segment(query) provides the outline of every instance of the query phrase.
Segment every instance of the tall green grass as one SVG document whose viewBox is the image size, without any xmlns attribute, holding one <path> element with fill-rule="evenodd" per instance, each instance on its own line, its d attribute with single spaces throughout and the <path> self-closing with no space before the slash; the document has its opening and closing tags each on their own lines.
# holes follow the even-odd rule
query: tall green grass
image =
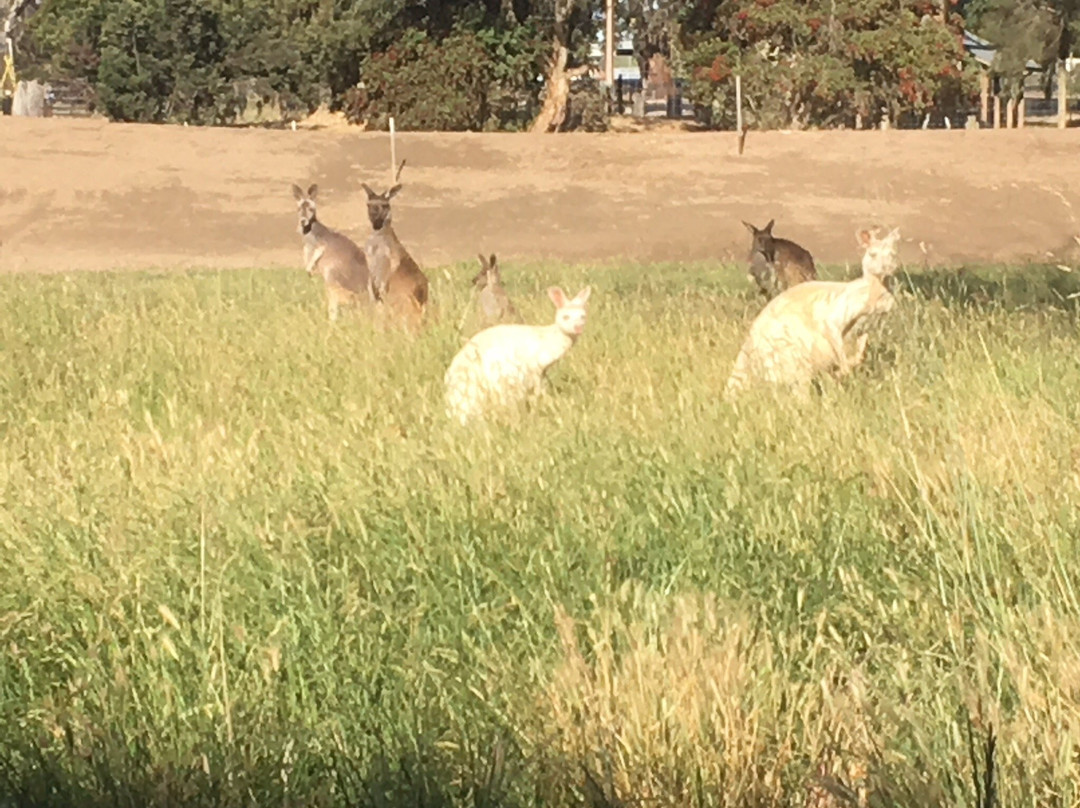
<svg viewBox="0 0 1080 808">
<path fill-rule="evenodd" d="M 594 285 L 588 332 L 549 376 L 551 396 L 484 429 L 459 429 L 443 417 L 441 375 L 459 345 L 466 267 L 432 272 L 440 319 L 419 338 L 374 331 L 355 318 L 328 325 L 317 286 L 300 273 L 257 272 L 2 277 L 0 328 L 0 805 L 845 805 L 990 805 L 986 786 L 1003 805 L 1080 805 L 1080 343 L 1073 286 L 1055 268 L 910 275 L 895 313 L 874 332 L 869 362 L 841 385 L 827 379 L 808 405 L 755 393 L 732 406 L 719 396 L 746 328 L 760 306 L 737 267 L 539 265 L 512 267 L 510 292 L 531 320 L 548 320 L 547 284 Z"/>
</svg>

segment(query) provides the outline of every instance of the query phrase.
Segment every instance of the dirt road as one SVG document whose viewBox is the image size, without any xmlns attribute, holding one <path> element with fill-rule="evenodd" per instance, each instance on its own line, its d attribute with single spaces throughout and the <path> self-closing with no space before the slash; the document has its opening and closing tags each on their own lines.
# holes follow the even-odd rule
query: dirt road
<svg viewBox="0 0 1080 808">
<path fill-rule="evenodd" d="M 905 238 L 904 260 L 922 262 L 921 241 L 935 264 L 1041 259 L 1076 248 L 1080 229 L 1080 130 L 1027 130 L 1015 131 L 938 131 L 750 133 L 745 154 L 737 158 L 732 134 L 649 133 L 541 137 L 501 134 L 400 134 L 397 155 L 408 159 L 393 216 L 400 236 L 428 267 L 473 258 L 478 251 L 497 252 L 503 260 L 557 258 L 569 261 L 743 259 L 749 240 L 740 219 L 761 225 L 775 216 L 777 234 L 802 242 L 823 263 L 855 260 L 854 230 L 867 224 L 900 225 Z M 0 271 L 62 271 L 136 268 L 298 266 L 300 253 L 290 183 L 319 182 L 322 221 L 361 240 L 368 232 L 361 181 L 381 187 L 388 181 L 388 136 L 345 129 L 306 130 L 214 129 L 112 124 L 96 120 L 20 119 L 0 117 Z"/>
</svg>

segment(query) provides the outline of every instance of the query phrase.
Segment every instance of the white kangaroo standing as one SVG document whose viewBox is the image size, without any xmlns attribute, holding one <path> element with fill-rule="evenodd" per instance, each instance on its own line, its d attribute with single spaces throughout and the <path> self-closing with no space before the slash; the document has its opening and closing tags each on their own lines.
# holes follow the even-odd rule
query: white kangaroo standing
<svg viewBox="0 0 1080 808">
<path fill-rule="evenodd" d="M 554 323 L 545 326 L 514 324 L 495 325 L 475 334 L 453 359 L 444 377 L 447 415 L 463 424 L 493 406 L 503 407 L 521 402 L 531 393 L 540 389 L 545 371 L 566 353 L 584 331 L 590 287 L 585 288 L 569 300 L 561 288 L 553 287 L 546 290 L 556 309 Z"/>
<path fill-rule="evenodd" d="M 891 311 L 896 301 L 887 285 L 888 278 L 896 271 L 899 230 L 895 229 L 882 238 L 863 229 L 856 238 L 864 250 L 861 277 L 848 282 L 808 281 L 789 288 L 769 302 L 754 321 L 737 358 L 725 390 L 729 396 L 756 381 L 789 386 L 804 395 L 808 393 L 813 377 L 820 372 L 835 370 L 841 375 L 847 374 L 865 359 L 868 336 L 864 331 L 870 318 Z M 858 332 L 855 354 L 849 358 L 844 343 L 844 337 Z"/>
</svg>

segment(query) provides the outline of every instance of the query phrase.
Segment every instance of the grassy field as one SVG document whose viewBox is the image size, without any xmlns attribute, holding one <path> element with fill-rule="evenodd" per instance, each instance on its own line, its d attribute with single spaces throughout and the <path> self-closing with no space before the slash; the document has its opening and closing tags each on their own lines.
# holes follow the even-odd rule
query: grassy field
<svg viewBox="0 0 1080 808">
<path fill-rule="evenodd" d="M 921 805 L 989 806 L 986 782 L 1004 806 L 1080 804 L 1080 357 L 1075 276 L 1038 267 L 908 275 L 899 307 L 874 334 L 869 362 L 843 385 L 828 380 L 808 405 L 752 395 L 735 408 L 718 397 L 746 328 L 758 308 L 741 268 L 709 266 L 534 266 L 506 267 L 510 292 L 531 319 L 549 320 L 546 284 L 594 285 L 587 333 L 550 375 L 551 397 L 486 431 L 455 428 L 442 414 L 441 375 L 458 346 L 468 266 L 433 273 L 441 320 L 419 339 L 372 332 L 355 319 L 329 326 L 317 285 L 299 271 L 2 277 L 0 323 L 0 806 L 231 805 Z"/>
</svg>

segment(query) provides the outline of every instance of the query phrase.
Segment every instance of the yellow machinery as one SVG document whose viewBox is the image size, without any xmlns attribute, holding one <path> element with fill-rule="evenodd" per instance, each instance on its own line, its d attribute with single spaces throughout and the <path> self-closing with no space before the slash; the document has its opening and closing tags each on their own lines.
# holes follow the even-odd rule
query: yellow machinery
<svg viewBox="0 0 1080 808">
<path fill-rule="evenodd" d="M 14 63 L 12 40 L 8 37 L 6 52 L 4 55 L 4 64 L 2 76 L 0 76 L 0 92 L 3 98 L 12 98 L 15 92 L 17 83 L 17 78 Z"/>
</svg>

